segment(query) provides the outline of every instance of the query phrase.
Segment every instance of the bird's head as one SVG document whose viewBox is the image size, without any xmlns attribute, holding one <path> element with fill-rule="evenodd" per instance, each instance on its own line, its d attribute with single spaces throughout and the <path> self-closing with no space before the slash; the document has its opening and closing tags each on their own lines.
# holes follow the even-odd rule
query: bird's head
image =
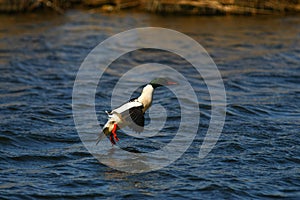
<svg viewBox="0 0 300 200">
<path fill-rule="evenodd" d="M 179 84 L 178 83 L 169 78 L 165 78 L 159 77 L 161 78 L 156 78 L 151 81 L 150 83 L 153 87 L 154 88 L 155 88 L 162 86 L 175 85 Z"/>
</svg>

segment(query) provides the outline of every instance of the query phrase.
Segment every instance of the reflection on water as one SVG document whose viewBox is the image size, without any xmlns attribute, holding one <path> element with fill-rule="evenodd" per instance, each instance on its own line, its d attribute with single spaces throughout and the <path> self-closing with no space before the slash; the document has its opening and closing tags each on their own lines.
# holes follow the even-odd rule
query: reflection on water
<svg viewBox="0 0 300 200">
<path fill-rule="evenodd" d="M 298 135 L 300 120 L 299 90 L 300 54 L 299 44 L 300 34 L 300 17 L 254 16 L 250 17 L 238 16 L 205 17 L 201 16 L 163 16 L 144 13 L 134 13 L 124 12 L 105 15 L 83 11 L 69 11 L 65 15 L 45 14 L 0 15 L 0 34 L 0 145 L 0 197 L 4 199 L 19 198 L 79 198 L 111 197 L 130 198 L 136 197 L 183 198 L 270 198 L 297 198 L 299 194 L 299 139 Z M 188 68 L 181 70 L 190 82 L 197 95 L 201 115 L 199 128 L 191 125 L 188 129 L 198 129 L 198 135 L 190 148 L 180 159 L 168 167 L 158 171 L 145 174 L 129 174 L 113 170 L 101 164 L 85 149 L 76 132 L 72 116 L 72 89 L 77 71 L 84 58 L 97 44 L 113 34 L 132 28 L 147 26 L 165 27 L 180 31 L 200 42 L 214 59 L 222 75 L 226 87 L 228 107 L 225 127 L 219 141 L 213 150 L 205 159 L 199 160 L 197 156 L 204 136 L 207 130 L 211 112 L 210 100 L 206 85 L 201 78 Z M 104 92 L 114 87 L 121 74 L 137 65 L 156 61 L 169 66 L 183 66 L 184 62 L 158 51 L 154 52 L 140 51 L 120 57 L 106 74 L 96 95 L 97 116 L 100 124 L 105 122 L 106 114 L 102 111 L 110 109 L 110 95 Z M 176 98 L 163 101 L 166 90 L 157 91 L 154 103 L 164 106 L 169 118 L 162 134 L 151 138 L 143 139 L 120 134 L 120 146 L 130 151 L 149 152 L 168 143 L 173 136 L 164 134 L 172 131 L 180 119 L 177 112 L 172 112 Z"/>
</svg>

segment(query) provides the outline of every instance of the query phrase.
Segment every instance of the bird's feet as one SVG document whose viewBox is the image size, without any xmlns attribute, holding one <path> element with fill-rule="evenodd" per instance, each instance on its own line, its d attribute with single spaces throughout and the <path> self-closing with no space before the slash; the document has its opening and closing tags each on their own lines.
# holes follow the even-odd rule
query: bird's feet
<svg viewBox="0 0 300 200">
<path fill-rule="evenodd" d="M 110 136 L 110 140 L 113 146 L 114 145 L 115 145 L 117 141 L 118 143 L 119 139 L 120 138 L 118 138 L 116 133 L 117 129 L 117 124 L 114 124 L 114 126 L 112 130 L 112 134 Z"/>
</svg>

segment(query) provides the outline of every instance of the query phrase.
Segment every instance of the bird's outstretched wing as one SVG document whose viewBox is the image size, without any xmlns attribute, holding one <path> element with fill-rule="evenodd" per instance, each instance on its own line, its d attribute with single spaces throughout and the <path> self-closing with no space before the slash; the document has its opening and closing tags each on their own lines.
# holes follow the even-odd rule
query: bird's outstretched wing
<svg viewBox="0 0 300 200">
<path fill-rule="evenodd" d="M 130 101 L 126 103 L 115 109 L 108 113 L 115 113 L 113 112 L 117 113 L 122 114 L 122 113 L 130 110 L 131 108 L 143 106 L 143 104 L 137 101 Z"/>
<path fill-rule="evenodd" d="M 108 113 L 109 114 L 117 113 L 121 115 L 122 120 L 126 121 L 127 126 L 133 130 L 140 133 L 141 132 L 143 131 L 144 127 L 144 121 L 143 104 L 135 100 L 130 100 L 130 101 L 124 104 Z"/>
</svg>

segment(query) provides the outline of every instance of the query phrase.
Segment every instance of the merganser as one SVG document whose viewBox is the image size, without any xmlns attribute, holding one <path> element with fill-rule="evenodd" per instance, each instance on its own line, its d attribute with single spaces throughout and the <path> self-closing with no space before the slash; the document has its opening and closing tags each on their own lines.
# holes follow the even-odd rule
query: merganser
<svg viewBox="0 0 300 200">
<path fill-rule="evenodd" d="M 127 126 L 133 130 L 139 133 L 143 131 L 144 127 L 144 114 L 148 109 L 152 105 L 153 93 L 155 89 L 161 86 L 176 85 L 177 83 L 168 78 L 156 78 L 146 85 L 143 89 L 141 95 L 137 98 L 133 99 L 109 112 L 106 112 L 108 116 L 108 120 L 104 126 L 102 130 L 103 134 L 110 137 L 110 141 L 113 146 L 120 140 L 117 136 L 117 130 L 121 129 Z M 100 142 L 101 134 L 97 140 L 97 144 Z"/>
</svg>

